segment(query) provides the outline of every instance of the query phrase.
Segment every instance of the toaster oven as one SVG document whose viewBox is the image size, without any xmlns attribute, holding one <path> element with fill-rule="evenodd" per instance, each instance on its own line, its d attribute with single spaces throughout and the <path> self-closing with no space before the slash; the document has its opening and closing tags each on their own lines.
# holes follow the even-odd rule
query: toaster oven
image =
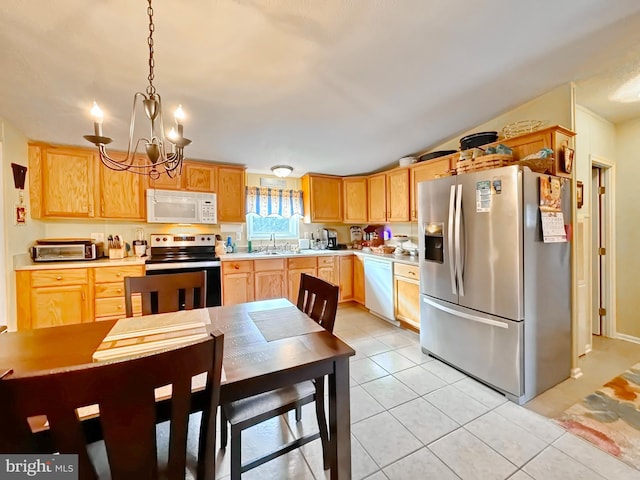
<svg viewBox="0 0 640 480">
<path fill-rule="evenodd" d="M 38 240 L 36 244 L 31 247 L 31 256 L 34 262 L 40 262 L 65 261 L 84 260 L 94 260 L 103 256 L 103 243 L 97 243 L 91 240 L 67 239 L 52 239 L 50 240 Z"/>
</svg>

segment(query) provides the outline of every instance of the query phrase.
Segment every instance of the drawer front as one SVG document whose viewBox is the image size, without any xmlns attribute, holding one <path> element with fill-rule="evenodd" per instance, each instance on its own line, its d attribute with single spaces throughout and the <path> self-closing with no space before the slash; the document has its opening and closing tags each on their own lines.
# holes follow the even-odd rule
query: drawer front
<svg viewBox="0 0 640 480">
<path fill-rule="evenodd" d="M 317 258 L 317 265 L 319 268 L 322 267 L 334 267 L 335 263 L 335 257 L 333 256 L 321 256 Z"/>
<path fill-rule="evenodd" d="M 95 267 L 95 283 L 103 283 L 122 282 L 125 277 L 131 277 L 144 276 L 144 266 L 134 266 L 101 267 Z"/>
<path fill-rule="evenodd" d="M 420 275 L 419 274 L 419 267 L 417 266 L 410 265 L 398 263 L 394 263 L 394 274 L 400 276 L 416 280 L 419 280 Z"/>
<path fill-rule="evenodd" d="M 95 317 L 121 316 L 124 317 L 126 312 L 124 297 L 114 297 L 112 298 L 96 298 L 95 303 Z M 141 298 L 140 293 L 132 297 L 133 308 L 134 314 L 142 312 L 141 303 Z"/>
<path fill-rule="evenodd" d="M 253 262 L 249 260 L 247 261 L 240 261 L 222 262 L 222 270 L 223 274 L 234 273 L 248 273 L 253 271 Z"/>
<path fill-rule="evenodd" d="M 62 285 L 71 285 L 88 284 L 88 270 L 84 268 L 82 269 L 67 269 L 51 270 L 33 271 L 31 274 L 31 286 L 34 287 L 53 286 Z"/>
<path fill-rule="evenodd" d="M 254 261 L 254 272 L 265 271 L 272 271 L 277 270 L 284 271 L 285 267 L 285 259 L 270 259 L 266 260 L 258 260 Z"/>
<path fill-rule="evenodd" d="M 95 298 L 103 298 L 120 297 L 124 296 L 124 282 L 114 282 L 116 283 L 111 283 L 95 284 Z"/>
<path fill-rule="evenodd" d="M 312 268 L 316 268 L 317 262 L 315 257 L 302 257 L 298 258 L 288 258 L 288 268 L 291 269 Z"/>
</svg>

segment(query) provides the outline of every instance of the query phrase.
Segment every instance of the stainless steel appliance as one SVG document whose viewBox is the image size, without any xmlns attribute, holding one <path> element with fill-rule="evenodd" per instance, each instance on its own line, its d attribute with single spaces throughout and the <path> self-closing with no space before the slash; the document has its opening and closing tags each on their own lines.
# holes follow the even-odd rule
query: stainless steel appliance
<svg viewBox="0 0 640 480">
<path fill-rule="evenodd" d="M 569 377 L 571 365 L 571 284 L 569 243 L 543 243 L 539 202 L 539 175 L 517 165 L 421 182 L 418 186 L 419 249 L 420 253 L 421 327 L 420 338 L 423 351 L 442 360 L 500 391 L 513 401 L 523 403 Z M 571 222 L 569 182 L 562 187 L 562 203 L 565 225 Z"/>
<path fill-rule="evenodd" d="M 148 189 L 146 193 L 147 197 L 147 222 L 152 223 L 206 224 L 217 224 L 217 201 L 215 193 L 190 192 L 152 189 Z"/>
<path fill-rule="evenodd" d="M 34 262 L 39 262 L 65 261 L 84 260 L 94 260 L 103 256 L 103 243 L 97 243 L 90 239 L 82 239 L 63 238 L 59 239 L 45 239 L 37 240 L 35 245 L 31 247 L 31 256 Z"/>
<path fill-rule="evenodd" d="M 173 234 L 150 234 L 150 255 L 146 261 L 146 275 L 192 272 L 206 270 L 207 280 L 207 296 L 204 304 L 208 307 L 221 305 L 221 263 L 215 252 L 215 245 L 216 239 L 215 234 L 191 234 L 187 235 Z"/>
<path fill-rule="evenodd" d="M 327 249 L 338 249 L 337 235 L 337 231 L 332 229 L 324 228 L 323 231 L 323 242 Z"/>
</svg>

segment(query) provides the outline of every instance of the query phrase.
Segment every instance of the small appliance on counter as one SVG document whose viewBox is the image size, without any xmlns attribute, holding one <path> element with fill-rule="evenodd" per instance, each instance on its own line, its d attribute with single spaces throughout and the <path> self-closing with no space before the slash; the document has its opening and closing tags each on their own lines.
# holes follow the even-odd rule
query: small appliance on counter
<svg viewBox="0 0 640 480">
<path fill-rule="evenodd" d="M 94 260 L 103 256 L 104 250 L 102 242 L 96 243 L 93 239 L 87 238 L 62 238 L 58 239 L 41 239 L 36 241 L 36 245 L 31 247 L 31 257 L 34 262 L 68 261 L 81 260 Z"/>
<path fill-rule="evenodd" d="M 337 231 L 332 229 L 324 228 L 322 233 L 323 237 L 322 240 L 327 249 L 333 250 L 338 249 L 337 235 Z"/>
<path fill-rule="evenodd" d="M 135 255 L 140 258 L 141 257 L 146 256 L 147 242 L 144 237 L 144 233 L 143 229 L 139 228 L 136 231 L 136 238 L 133 242 L 133 246 Z"/>
</svg>

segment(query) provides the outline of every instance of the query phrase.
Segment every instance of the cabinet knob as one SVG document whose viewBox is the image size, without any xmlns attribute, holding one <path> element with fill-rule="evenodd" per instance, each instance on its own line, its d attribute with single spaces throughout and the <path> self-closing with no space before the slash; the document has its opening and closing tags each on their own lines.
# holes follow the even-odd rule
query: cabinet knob
<svg viewBox="0 0 640 480">
<path fill-rule="evenodd" d="M 119 272 L 115 274 L 117 275 L 115 276 L 120 277 L 121 275 L 121 273 Z"/>
<path fill-rule="evenodd" d="M 56 280 L 62 280 L 62 276 L 58 276 L 57 275 Z"/>
<path fill-rule="evenodd" d="M 237 269 L 235 270 L 239 269 L 239 265 L 237 264 L 235 264 L 234 267 L 234 269 Z"/>
<path fill-rule="evenodd" d="M 117 293 L 122 293 L 122 289 L 120 287 L 118 290 L 117 288 Z"/>
</svg>

